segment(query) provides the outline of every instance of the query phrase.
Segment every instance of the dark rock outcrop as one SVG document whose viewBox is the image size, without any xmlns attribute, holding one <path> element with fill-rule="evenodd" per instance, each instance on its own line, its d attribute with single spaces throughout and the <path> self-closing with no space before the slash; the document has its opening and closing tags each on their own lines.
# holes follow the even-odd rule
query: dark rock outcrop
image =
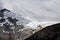
<svg viewBox="0 0 60 40">
<path fill-rule="evenodd" d="M 8 22 L 14 23 L 12 24 L 16 25 L 16 23 L 18 20 L 16 18 L 12 19 L 12 17 L 11 17 L 6 18 L 10 21 Z"/>
<path fill-rule="evenodd" d="M 5 9 L 1 9 L 0 12 L 4 13 L 2 12 L 7 11 L 12 12 L 9 10 Z"/>
<path fill-rule="evenodd" d="M 4 24 L 3 25 L 4 31 L 10 31 L 10 27 L 9 29 L 10 25 L 11 24 L 6 23 Z"/>
<path fill-rule="evenodd" d="M 39 31 L 27 38 L 24 40 L 60 40 L 60 23 L 56 24 L 53 25 L 49 26 L 48 26 L 45 28 Z"/>
<path fill-rule="evenodd" d="M 5 21 L 5 19 L 3 17 L 1 20 L 0 18 L 0 23 L 6 22 Z"/>
<path fill-rule="evenodd" d="M 5 9 L 1 9 L 0 12 L 0 17 L 4 17 L 4 13 L 5 11 L 9 11 L 10 13 L 10 10 Z"/>
</svg>

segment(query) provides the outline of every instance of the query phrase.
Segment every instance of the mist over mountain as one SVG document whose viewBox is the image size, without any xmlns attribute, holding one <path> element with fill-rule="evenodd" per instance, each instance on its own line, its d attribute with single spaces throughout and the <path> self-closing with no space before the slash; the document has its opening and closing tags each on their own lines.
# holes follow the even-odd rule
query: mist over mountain
<svg viewBox="0 0 60 40">
<path fill-rule="evenodd" d="M 47 22 L 50 22 L 52 24 L 52 23 L 60 22 L 60 18 L 59 18 L 60 17 L 60 12 L 59 11 L 60 9 L 59 9 L 59 4 L 60 4 L 60 2 L 59 2 L 60 0 L 6 0 L 6 1 L 2 0 L 0 1 L 0 5 L 3 5 L 1 6 L 3 10 L 3 8 L 5 8 L 11 10 L 11 12 L 13 12 L 13 14 L 17 16 L 17 19 L 22 20 L 17 22 L 19 24 L 19 23 L 24 24 L 27 23 L 27 25 L 30 25 L 31 23 L 32 25 L 36 25 L 37 24 L 37 22 L 41 24 L 41 22 L 44 22 L 42 24 L 44 24 L 44 25 L 47 24 Z M 9 16 L 12 15 L 12 14 L 6 14 L 9 15 Z M 27 18 L 29 21 L 26 20 Z M 31 21 L 30 23 L 28 22 Z M 23 20 L 25 20 L 24 22 Z M 38 21 L 36 22 L 36 21 Z M 21 17 L 21 18 L 20 18 Z M 28 23 L 29 23 L 29 24 Z M 33 24 L 32 24 L 33 23 Z"/>
<path fill-rule="evenodd" d="M 60 0 L 6 0 L 6 1 L 2 0 L 2 2 L 4 6 L 3 7 L 8 9 L 14 12 L 14 13 L 19 14 L 25 16 L 25 17 L 30 17 L 32 20 L 36 20 L 40 22 L 50 22 L 50 21 L 54 21 L 55 22 L 55 21 L 57 22 L 57 21 L 60 21 L 59 15 L 60 16 L 60 12 L 59 11 L 60 10 L 59 4 L 60 4 L 60 2 L 59 2 Z M 37 19 L 38 19 L 38 20 Z"/>
</svg>

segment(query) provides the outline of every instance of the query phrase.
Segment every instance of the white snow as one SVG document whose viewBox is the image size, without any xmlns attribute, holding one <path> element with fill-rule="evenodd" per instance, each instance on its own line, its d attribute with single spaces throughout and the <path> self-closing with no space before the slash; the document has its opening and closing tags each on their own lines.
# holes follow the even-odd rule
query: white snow
<svg viewBox="0 0 60 40">
<path fill-rule="evenodd" d="M 30 28 L 35 29 L 39 26 L 37 25 L 41 25 L 43 29 L 44 28 L 47 26 L 49 26 L 60 22 L 40 22 L 34 21 L 36 22 L 31 22 L 28 24 L 26 24 L 25 28 Z"/>
</svg>

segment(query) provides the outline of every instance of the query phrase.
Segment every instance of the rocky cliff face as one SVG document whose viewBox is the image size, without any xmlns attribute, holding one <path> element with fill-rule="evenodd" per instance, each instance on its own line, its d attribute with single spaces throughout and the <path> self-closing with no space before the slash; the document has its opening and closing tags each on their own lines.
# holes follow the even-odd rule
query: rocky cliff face
<svg viewBox="0 0 60 40">
<path fill-rule="evenodd" d="M 21 37 L 22 37 L 26 34 L 24 32 L 18 31 L 24 28 L 23 24 L 24 24 L 25 21 L 29 22 L 30 21 L 26 19 L 22 17 L 21 16 L 18 20 L 18 18 L 15 13 L 14 13 L 9 10 L 5 9 L 1 9 L 0 12 L 0 40 L 14 40 L 21 39 Z M 21 22 L 22 23 L 17 24 L 17 22 Z M 22 20 L 23 20 L 24 21 L 22 21 Z"/>
<path fill-rule="evenodd" d="M 9 30 L 9 28 L 13 27 L 11 26 L 17 27 L 18 27 L 17 21 L 18 22 L 19 21 L 21 21 L 16 18 L 16 14 L 15 14 L 9 10 L 5 9 L 1 9 L 0 12 L 0 27 L 1 25 L 4 29 L 5 27 L 5 30 Z M 23 28 L 24 26 L 23 25 L 19 25 L 19 27 Z"/>
</svg>

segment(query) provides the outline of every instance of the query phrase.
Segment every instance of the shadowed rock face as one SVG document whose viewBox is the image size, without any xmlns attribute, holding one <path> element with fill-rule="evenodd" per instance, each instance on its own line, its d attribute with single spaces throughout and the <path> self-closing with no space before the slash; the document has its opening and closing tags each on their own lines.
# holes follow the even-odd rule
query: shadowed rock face
<svg viewBox="0 0 60 40">
<path fill-rule="evenodd" d="M 4 17 L 4 13 L 5 11 L 9 11 L 10 12 L 9 10 L 5 9 L 1 9 L 0 12 L 0 17 Z"/>
<path fill-rule="evenodd" d="M 49 26 L 48 26 L 45 28 L 37 32 L 26 39 L 24 40 L 60 40 L 60 23 L 56 24 L 53 25 Z"/>
<path fill-rule="evenodd" d="M 5 22 L 5 19 L 3 17 L 1 20 L 0 18 L 0 23 Z"/>
<path fill-rule="evenodd" d="M 8 17 L 7 19 L 12 23 L 16 25 L 16 23 L 18 20 L 16 18 L 12 19 L 12 17 Z"/>
</svg>

